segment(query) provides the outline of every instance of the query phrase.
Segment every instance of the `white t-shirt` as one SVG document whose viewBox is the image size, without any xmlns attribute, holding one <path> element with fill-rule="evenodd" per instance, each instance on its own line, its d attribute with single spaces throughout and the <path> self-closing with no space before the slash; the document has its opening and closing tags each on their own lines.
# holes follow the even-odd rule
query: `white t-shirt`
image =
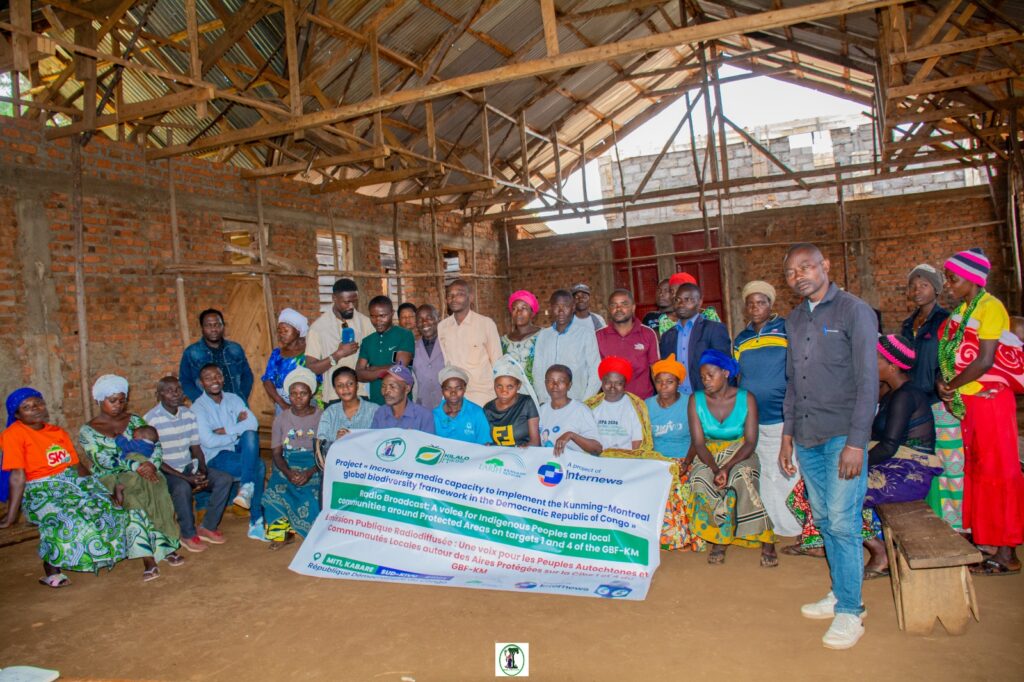
<svg viewBox="0 0 1024 682">
<path fill-rule="evenodd" d="M 583 437 L 601 441 L 597 423 L 592 412 L 582 402 L 575 400 L 570 400 L 568 404 L 559 409 L 553 408 L 549 402 L 542 405 L 539 411 L 539 424 L 541 445 L 545 447 L 553 447 L 557 439 L 566 432 L 574 432 Z M 578 451 L 583 451 L 576 443 L 570 440 L 566 448 Z"/>
<path fill-rule="evenodd" d="M 593 409 L 593 414 L 596 419 L 601 441 L 605 449 L 620 449 L 629 450 L 633 449 L 632 441 L 639 441 L 643 440 L 642 426 L 633 403 L 624 395 L 620 400 L 614 403 L 604 400 Z"/>
</svg>

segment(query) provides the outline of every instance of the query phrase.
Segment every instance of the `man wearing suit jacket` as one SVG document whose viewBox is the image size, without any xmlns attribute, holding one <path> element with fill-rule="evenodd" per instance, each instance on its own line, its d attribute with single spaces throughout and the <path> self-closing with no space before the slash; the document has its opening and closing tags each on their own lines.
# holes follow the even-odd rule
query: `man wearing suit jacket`
<svg viewBox="0 0 1024 682">
<path fill-rule="evenodd" d="M 674 296 L 673 303 L 678 319 L 677 323 L 661 336 L 659 347 L 661 359 L 667 358 L 672 353 L 686 368 L 688 381 L 682 382 L 679 387 L 680 394 L 688 395 L 703 388 L 697 363 L 705 350 L 712 348 L 731 355 L 731 343 L 728 331 L 724 324 L 704 318 L 700 313 L 703 300 L 702 292 L 698 284 L 684 283 L 677 288 Z"/>
</svg>

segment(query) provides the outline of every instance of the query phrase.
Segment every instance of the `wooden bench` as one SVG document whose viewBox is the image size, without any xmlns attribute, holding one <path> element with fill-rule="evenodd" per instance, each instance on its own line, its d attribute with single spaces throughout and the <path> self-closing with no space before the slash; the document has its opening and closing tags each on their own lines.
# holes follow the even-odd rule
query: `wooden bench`
<svg viewBox="0 0 1024 682">
<path fill-rule="evenodd" d="M 900 629 L 912 634 L 929 635 L 937 617 L 950 635 L 964 634 L 971 615 L 977 620 L 981 620 L 968 565 L 982 561 L 982 553 L 947 524 L 936 516 L 924 501 L 878 505 L 877 511 L 882 521 L 891 576 L 891 581 Z"/>
</svg>

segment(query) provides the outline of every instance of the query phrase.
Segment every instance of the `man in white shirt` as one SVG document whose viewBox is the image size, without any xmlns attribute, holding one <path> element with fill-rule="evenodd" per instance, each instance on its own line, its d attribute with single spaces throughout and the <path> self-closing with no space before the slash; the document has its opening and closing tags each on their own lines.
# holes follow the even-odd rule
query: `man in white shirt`
<svg viewBox="0 0 1024 682">
<path fill-rule="evenodd" d="M 250 510 L 250 527 L 248 533 L 249 538 L 266 541 L 262 516 L 262 499 L 265 482 L 265 467 L 259 455 L 258 423 L 245 402 L 235 394 L 223 392 L 223 375 L 217 365 L 209 364 L 200 369 L 200 382 L 205 392 L 194 403 L 192 409 L 196 417 L 200 444 L 209 466 L 229 473 L 241 483 L 238 494 L 234 500 L 234 504 Z"/>
<path fill-rule="evenodd" d="M 323 399 L 328 405 L 339 400 L 333 386 L 332 377 L 334 370 L 342 366 L 355 369 L 358 358 L 359 347 L 364 337 L 374 331 L 369 318 L 357 310 L 358 300 L 358 289 L 354 280 L 342 277 L 333 284 L 332 308 L 312 323 L 307 334 L 306 349 L 306 367 L 322 377 Z M 368 397 L 368 390 L 365 384 L 359 386 L 359 395 Z"/>
<path fill-rule="evenodd" d="M 547 402 L 550 397 L 545 384 L 545 375 L 549 367 L 555 364 L 563 364 L 571 369 L 573 380 L 568 395 L 570 399 L 582 401 L 600 391 L 600 382 L 597 372 L 600 356 L 593 325 L 589 321 L 576 319 L 573 312 L 574 305 L 572 295 L 565 289 L 554 291 L 549 302 L 553 322 L 551 326 L 540 331 L 537 337 L 533 369 L 534 389 L 541 403 Z"/>
<path fill-rule="evenodd" d="M 446 287 L 446 302 L 451 314 L 437 325 L 437 335 L 446 362 L 460 367 L 470 376 L 464 397 L 481 406 L 495 398 L 492 370 L 494 364 L 502 354 L 500 339 L 495 322 L 490 318 L 479 314 L 470 309 L 473 299 L 470 285 L 465 280 L 457 279 Z"/>
<path fill-rule="evenodd" d="M 163 455 L 161 470 L 165 477 L 175 510 L 181 534 L 181 544 L 191 552 L 200 552 L 206 549 L 204 542 L 212 544 L 223 544 L 225 540 L 218 527 L 226 507 L 234 477 L 223 471 L 208 467 L 200 443 L 196 417 L 190 409 L 184 406 L 185 396 L 182 386 L 175 376 L 166 376 L 158 381 L 156 391 L 159 402 L 143 416 L 147 424 L 155 428 L 159 434 Z M 196 528 L 193 507 L 194 498 L 200 505 L 205 501 L 206 512 L 200 527 Z"/>
</svg>

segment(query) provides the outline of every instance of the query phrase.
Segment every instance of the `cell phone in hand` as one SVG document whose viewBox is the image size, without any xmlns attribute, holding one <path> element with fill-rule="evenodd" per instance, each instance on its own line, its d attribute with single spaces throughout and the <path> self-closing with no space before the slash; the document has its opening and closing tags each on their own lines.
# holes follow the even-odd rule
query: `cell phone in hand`
<svg viewBox="0 0 1024 682">
<path fill-rule="evenodd" d="M 342 327 L 341 342 L 344 344 L 353 343 L 355 340 L 355 330 L 350 327 Z"/>
</svg>

